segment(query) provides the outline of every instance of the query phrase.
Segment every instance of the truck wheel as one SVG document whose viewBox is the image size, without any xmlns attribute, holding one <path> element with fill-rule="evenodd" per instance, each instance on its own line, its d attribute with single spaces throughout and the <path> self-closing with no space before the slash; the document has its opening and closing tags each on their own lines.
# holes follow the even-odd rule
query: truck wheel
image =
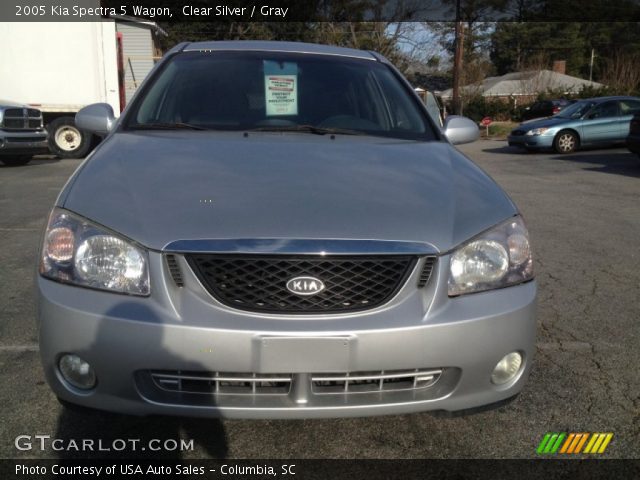
<svg viewBox="0 0 640 480">
<path fill-rule="evenodd" d="M 73 117 L 61 117 L 56 119 L 47 125 L 47 129 L 49 133 L 48 143 L 50 151 L 61 158 L 82 158 L 88 153 L 91 145 L 91 134 L 83 131 L 77 128 Z"/>
<path fill-rule="evenodd" d="M 25 165 L 31 161 L 32 157 L 29 155 L 21 155 L 23 156 L 4 157 L 0 157 L 0 162 L 8 166 L 20 166 Z"/>
</svg>

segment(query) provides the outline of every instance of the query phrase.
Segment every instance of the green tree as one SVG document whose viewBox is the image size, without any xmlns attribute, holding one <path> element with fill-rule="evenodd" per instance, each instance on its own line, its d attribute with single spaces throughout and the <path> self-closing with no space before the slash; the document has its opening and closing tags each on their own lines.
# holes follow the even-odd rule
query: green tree
<svg viewBox="0 0 640 480">
<path fill-rule="evenodd" d="M 588 42 L 581 29 L 582 24 L 570 22 L 566 23 L 555 22 L 551 23 L 536 22 L 516 23 L 505 23 L 497 23 L 491 39 L 491 60 L 498 74 L 533 69 L 550 69 L 554 60 L 565 60 L 567 64 L 567 74 L 579 76 L 583 75 L 585 63 L 588 63 L 587 55 L 589 51 Z"/>
<path fill-rule="evenodd" d="M 610 69 L 610 60 L 614 55 L 631 56 L 640 49 L 640 24 L 632 22 L 621 23 L 591 22 L 574 22 L 566 23 L 534 22 L 512 23 L 497 23 L 491 38 L 491 60 L 498 74 L 529 69 L 550 68 L 554 60 L 567 60 L 567 74 L 585 78 L 589 77 L 592 50 L 594 54 L 593 80 L 601 79 L 607 69 Z"/>
</svg>

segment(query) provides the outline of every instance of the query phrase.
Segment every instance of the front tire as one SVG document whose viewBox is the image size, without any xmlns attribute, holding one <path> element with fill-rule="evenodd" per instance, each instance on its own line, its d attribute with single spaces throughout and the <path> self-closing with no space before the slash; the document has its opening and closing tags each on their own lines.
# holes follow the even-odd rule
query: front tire
<svg viewBox="0 0 640 480">
<path fill-rule="evenodd" d="M 91 134 L 76 128 L 74 117 L 61 117 L 56 119 L 47 125 L 47 129 L 49 132 L 48 142 L 50 151 L 61 158 L 82 158 L 88 153 L 91 146 Z"/>
<path fill-rule="evenodd" d="M 563 154 L 570 153 L 574 152 L 577 148 L 579 144 L 579 139 L 575 133 L 567 130 L 558 133 L 554 140 L 554 148 L 557 153 Z"/>
<path fill-rule="evenodd" d="M 0 162 L 10 167 L 17 166 L 21 166 L 25 165 L 31 161 L 32 157 L 29 155 L 20 155 L 22 156 L 4 157 L 0 157 Z"/>
</svg>

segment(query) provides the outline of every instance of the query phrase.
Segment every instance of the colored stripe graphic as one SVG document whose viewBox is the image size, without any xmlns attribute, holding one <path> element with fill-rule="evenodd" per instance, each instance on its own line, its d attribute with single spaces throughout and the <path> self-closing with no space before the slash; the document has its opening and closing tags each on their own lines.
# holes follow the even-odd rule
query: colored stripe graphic
<svg viewBox="0 0 640 480">
<path fill-rule="evenodd" d="M 583 434 L 577 433 L 579 434 L 575 434 L 574 439 L 570 446 L 569 447 L 567 452 L 568 454 L 572 454 L 574 453 L 579 442 L 582 440 Z"/>
<path fill-rule="evenodd" d="M 595 433 L 597 434 L 593 434 L 590 439 L 586 446 L 584 454 L 585 453 L 590 453 L 592 448 L 596 442 L 599 436 L 599 434 Z"/>
<path fill-rule="evenodd" d="M 611 433 L 595 433 L 586 448 L 584 452 L 585 453 L 599 454 L 603 453 L 614 435 Z"/>
<path fill-rule="evenodd" d="M 551 450 L 558 436 L 558 434 L 557 433 L 553 433 L 550 438 L 543 452 L 545 454 L 553 453 L 551 451 Z"/>
<path fill-rule="evenodd" d="M 537 449 L 537 454 L 553 454 L 557 452 L 566 436 L 566 433 L 547 433 L 543 438 L 539 445 Z"/>
<path fill-rule="evenodd" d="M 560 433 L 562 434 L 559 434 L 557 439 L 555 443 L 551 449 L 549 453 L 555 454 L 560 447 L 560 446 L 566 435 L 565 433 Z"/>
<path fill-rule="evenodd" d="M 567 452 L 567 450 L 573 441 L 576 435 L 575 433 L 571 433 L 567 438 L 561 449 L 559 453 L 561 453 L 563 454 Z"/>
<path fill-rule="evenodd" d="M 574 453 L 577 454 L 581 452 L 583 447 L 589 436 L 589 434 L 587 433 L 581 433 L 582 437 L 575 450 Z"/>
<path fill-rule="evenodd" d="M 548 432 L 543 438 L 538 447 L 536 451 L 538 454 L 542 454 L 544 451 L 546 445 L 551 436 L 550 432 L 549 434 Z"/>
<path fill-rule="evenodd" d="M 598 437 L 590 452 L 585 452 L 588 453 L 596 453 L 598 450 L 603 440 L 606 435 L 604 434 L 599 434 L 601 433 L 597 434 Z"/>
<path fill-rule="evenodd" d="M 600 454 L 604 453 L 604 452 L 606 449 L 613 436 L 613 433 L 607 433 L 605 438 L 597 453 Z"/>
<path fill-rule="evenodd" d="M 568 433 L 548 432 L 543 437 L 536 450 L 537 454 L 578 454 L 582 453 L 589 454 L 603 454 L 613 437 L 613 433 L 608 432 L 606 433 Z"/>
</svg>

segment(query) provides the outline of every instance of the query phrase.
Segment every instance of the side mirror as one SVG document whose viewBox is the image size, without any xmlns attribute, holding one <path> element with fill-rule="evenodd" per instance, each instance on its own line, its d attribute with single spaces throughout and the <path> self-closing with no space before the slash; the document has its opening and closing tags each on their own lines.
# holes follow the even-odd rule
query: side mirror
<svg viewBox="0 0 640 480">
<path fill-rule="evenodd" d="M 469 143 L 478 139 L 480 135 L 480 131 L 476 123 L 467 117 L 453 115 L 446 118 L 443 129 L 445 135 L 449 141 L 451 143 L 455 145 Z"/>
<path fill-rule="evenodd" d="M 76 114 L 75 119 L 76 126 L 81 129 L 85 130 L 100 136 L 106 136 L 112 128 L 115 122 L 114 112 L 111 106 L 105 103 L 95 103 L 87 106 L 83 108 Z"/>
</svg>

